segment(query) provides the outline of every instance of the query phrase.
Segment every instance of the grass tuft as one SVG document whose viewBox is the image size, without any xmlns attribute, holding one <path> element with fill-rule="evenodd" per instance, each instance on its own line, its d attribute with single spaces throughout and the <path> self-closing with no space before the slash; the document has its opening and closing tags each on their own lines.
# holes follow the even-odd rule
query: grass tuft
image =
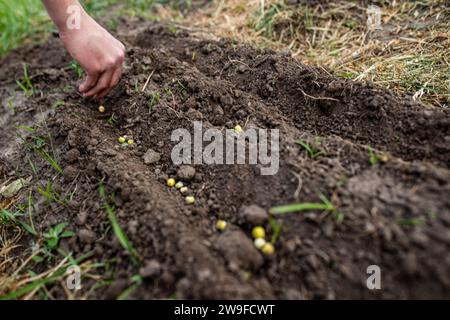
<svg viewBox="0 0 450 320">
<path fill-rule="evenodd" d="M 296 141 L 296 143 L 303 147 L 308 153 L 308 154 L 311 159 L 315 159 L 319 157 L 319 156 L 323 154 L 323 152 L 318 149 L 318 147 L 320 144 L 320 138 L 317 137 L 315 140 L 316 141 L 312 144 L 310 144 L 302 140 L 300 140 Z"/>
<path fill-rule="evenodd" d="M 381 10 L 381 30 L 374 30 L 368 26 L 368 6 L 354 1 L 340 1 L 290 5 L 285 0 L 265 0 L 263 9 L 260 0 L 230 0 L 213 2 L 207 9 L 193 14 L 186 22 L 194 28 L 205 29 L 215 36 L 227 37 L 276 50 L 288 50 L 293 57 L 306 64 L 323 66 L 334 72 L 337 76 L 359 80 L 370 81 L 401 93 L 406 93 L 424 104 L 450 108 L 450 9 L 446 0 L 405 1 L 401 2 L 387 1 L 377 2 Z"/>
<path fill-rule="evenodd" d="M 26 95 L 28 97 L 32 96 L 34 93 L 34 88 L 31 82 L 31 80 L 28 74 L 28 68 L 26 64 L 24 62 L 23 67 L 23 76 L 21 80 L 16 80 L 17 85 L 18 85 Z"/>
</svg>

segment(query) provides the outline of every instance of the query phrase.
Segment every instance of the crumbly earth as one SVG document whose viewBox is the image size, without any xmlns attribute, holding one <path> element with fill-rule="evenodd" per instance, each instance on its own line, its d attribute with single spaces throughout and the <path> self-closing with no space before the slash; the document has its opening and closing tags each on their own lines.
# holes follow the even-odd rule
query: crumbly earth
<svg viewBox="0 0 450 320">
<path fill-rule="evenodd" d="M 39 204 L 33 214 L 36 228 L 42 232 L 61 222 L 67 222 L 76 235 L 61 241 L 60 246 L 76 256 L 91 253 L 90 260 L 107 263 L 102 275 L 111 280 L 108 285 L 95 287 L 95 280 L 86 278 L 79 296 L 89 293 L 88 298 L 115 298 L 132 284 L 132 277 L 139 273 L 144 279 L 128 298 L 259 299 L 450 298 L 450 111 L 426 108 L 409 99 L 371 84 L 336 78 L 324 69 L 301 65 L 287 54 L 255 48 L 227 40 L 210 41 L 184 31 L 142 21 L 120 21 L 117 35 L 128 45 L 127 65 L 121 85 L 103 102 L 107 112 L 98 113 L 98 103 L 84 100 L 77 94 L 74 70 L 68 68 L 70 60 L 56 37 L 43 44 L 17 49 L 0 62 L 2 107 L 0 115 L 2 142 L 0 147 L 1 183 L 20 177 L 32 177 L 29 189 L 50 179 L 63 197 L 71 192 L 72 198 L 65 205 L 47 204 L 36 194 Z M 280 130 L 280 169 L 275 176 L 261 176 L 258 165 L 194 165 L 195 175 L 185 183 L 196 198 L 195 205 L 187 205 L 179 191 L 164 184 L 168 177 L 177 177 L 178 167 L 171 162 L 172 131 L 180 127 L 193 131 L 194 120 L 202 120 L 204 128 L 230 129 L 237 125 Z M 273 256 L 265 256 L 253 246 L 251 234 L 252 225 L 242 215 L 250 207 L 267 210 L 276 205 L 305 202 L 320 202 L 319 194 L 325 195 L 338 209 L 334 212 L 309 211 L 273 216 L 274 221 L 282 227 Z M 120 225 L 138 253 L 140 265 L 133 264 L 129 254 L 116 238 L 98 192 L 101 183 L 109 194 L 114 194 L 115 211 Z M 53 155 L 64 172 L 60 174 L 16 137 L 18 132 L 30 143 L 36 134 L 48 139 L 46 150 Z M 36 94 L 26 98 L 14 82 L 22 76 L 22 62 L 27 63 Z M 381 290 L 369 290 L 366 285 L 367 269 L 371 264 L 381 267 Z M 296 142 L 300 139 L 315 147 L 321 154 L 313 158 Z M 65 293 L 58 283 L 47 287 L 54 298 L 65 298 Z M 121 136 L 131 137 L 136 143 L 127 147 L 120 146 L 116 139 Z M 29 253 L 30 236 L 23 236 L 19 253 Z M 216 231 L 215 224 L 219 218 L 229 222 L 225 232 Z M 19 128 L 25 125 L 34 126 L 38 132 L 33 134 Z M 371 163 L 369 145 L 380 159 Z M 274 232 L 268 221 L 265 226 L 270 239 Z M 23 190 L 17 201 L 26 201 L 27 191 Z M 7 106 L 7 101 L 14 101 L 15 114 Z M 36 175 L 29 164 L 34 163 Z"/>
</svg>

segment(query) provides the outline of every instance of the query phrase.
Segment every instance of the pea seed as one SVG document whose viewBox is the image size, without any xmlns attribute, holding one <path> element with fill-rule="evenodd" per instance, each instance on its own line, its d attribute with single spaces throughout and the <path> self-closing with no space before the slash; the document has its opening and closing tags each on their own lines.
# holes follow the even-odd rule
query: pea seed
<svg viewBox="0 0 450 320">
<path fill-rule="evenodd" d="M 223 220 L 218 220 L 216 223 L 216 228 L 221 231 L 225 230 L 227 226 L 227 222 Z"/>
<path fill-rule="evenodd" d="M 187 192 L 188 190 L 188 188 L 186 187 L 182 187 L 181 189 L 180 187 L 180 192 L 183 194 Z"/>
<path fill-rule="evenodd" d="M 255 227 L 254 227 L 252 231 L 252 236 L 257 239 L 260 238 L 265 238 L 265 231 L 263 227 L 259 226 Z"/>
<path fill-rule="evenodd" d="M 176 183 L 175 179 L 171 178 L 170 177 L 167 181 L 167 186 L 169 187 L 173 187 Z"/>
<path fill-rule="evenodd" d="M 175 185 L 175 188 L 178 189 L 180 189 L 184 187 L 184 184 L 180 181 L 181 182 L 177 182 Z"/>
<path fill-rule="evenodd" d="M 273 254 L 275 251 L 274 247 L 271 243 L 267 242 L 261 249 L 261 250 L 264 254 L 269 255 Z"/>
<path fill-rule="evenodd" d="M 256 248 L 260 249 L 264 248 L 263 247 L 266 243 L 265 239 L 261 238 L 258 238 L 254 240 L 254 244 Z"/>
<path fill-rule="evenodd" d="M 195 202 L 195 197 L 193 196 L 187 196 L 185 199 L 186 204 L 194 204 Z"/>
</svg>

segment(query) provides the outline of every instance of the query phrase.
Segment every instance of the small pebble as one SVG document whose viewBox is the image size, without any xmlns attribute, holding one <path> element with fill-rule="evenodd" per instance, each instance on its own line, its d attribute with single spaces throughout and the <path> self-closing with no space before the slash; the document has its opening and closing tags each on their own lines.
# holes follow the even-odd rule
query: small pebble
<svg viewBox="0 0 450 320">
<path fill-rule="evenodd" d="M 177 171 L 177 175 L 178 179 L 185 181 L 190 181 L 195 177 L 196 171 L 194 167 L 186 165 L 182 165 Z"/>
</svg>

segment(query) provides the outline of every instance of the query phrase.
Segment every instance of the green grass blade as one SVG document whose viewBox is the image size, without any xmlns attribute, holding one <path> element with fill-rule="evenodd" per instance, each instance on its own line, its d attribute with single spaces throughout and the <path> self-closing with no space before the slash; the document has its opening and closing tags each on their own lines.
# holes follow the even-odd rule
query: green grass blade
<svg viewBox="0 0 450 320">
<path fill-rule="evenodd" d="M 297 212 L 313 210 L 331 211 L 335 211 L 336 207 L 322 194 L 318 195 L 322 201 L 322 203 L 315 203 L 309 202 L 279 206 L 271 208 L 270 211 L 273 214 L 284 214 L 293 212 Z"/>
<path fill-rule="evenodd" d="M 273 232 L 273 234 L 271 238 L 271 243 L 274 244 L 276 243 L 280 235 L 281 235 L 282 227 L 274 218 L 270 218 L 269 221 L 269 223 Z"/>
<path fill-rule="evenodd" d="M 32 193 L 30 190 L 28 198 L 28 215 L 30 223 L 30 228 L 32 229 L 33 233 L 33 234 L 37 234 L 32 217 L 32 211 L 34 206 L 33 201 Z"/>
<path fill-rule="evenodd" d="M 293 204 L 281 206 L 279 206 L 271 208 L 271 213 L 276 214 L 284 214 L 293 212 L 297 212 L 311 210 L 323 210 L 330 211 L 335 208 L 329 205 L 330 204 L 318 203 L 300 203 L 298 204 Z"/>
<path fill-rule="evenodd" d="M 50 277 L 52 278 L 40 279 L 35 281 L 30 284 L 19 289 L 4 296 L 0 296 L 0 300 L 14 300 L 19 298 L 37 288 L 39 288 L 42 286 L 55 280 L 58 277 Z"/>
<path fill-rule="evenodd" d="M 43 150 L 37 149 L 38 148 L 33 148 L 38 154 L 48 162 L 49 162 L 50 165 L 61 174 L 63 173 L 62 169 L 61 168 L 58 164 L 48 153 Z"/>
<path fill-rule="evenodd" d="M 104 185 L 100 184 L 99 189 L 100 196 L 104 202 L 104 207 L 106 211 L 112 227 L 115 234 L 123 248 L 129 252 L 133 263 L 137 266 L 139 263 L 139 256 L 137 252 L 134 248 L 119 224 L 113 208 L 110 204 L 105 193 Z"/>
<path fill-rule="evenodd" d="M 37 187 L 36 191 L 46 198 L 49 202 L 53 201 L 61 205 L 65 206 L 67 204 L 56 198 L 54 194 L 49 192 L 48 191 L 41 188 L 42 187 Z"/>
</svg>

